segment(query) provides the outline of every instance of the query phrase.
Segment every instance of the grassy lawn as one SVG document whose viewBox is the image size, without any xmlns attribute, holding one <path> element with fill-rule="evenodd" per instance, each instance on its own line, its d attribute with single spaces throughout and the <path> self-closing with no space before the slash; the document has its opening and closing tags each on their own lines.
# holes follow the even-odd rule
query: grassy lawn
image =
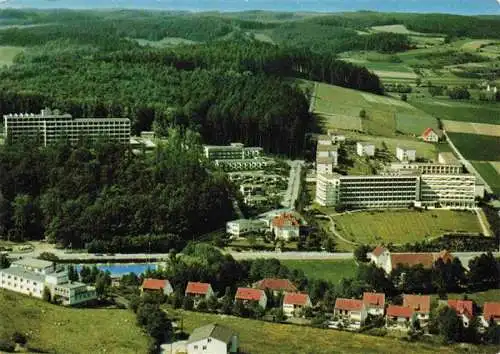
<svg viewBox="0 0 500 354">
<path fill-rule="evenodd" d="M 15 331 L 28 334 L 28 346 L 52 353 L 146 353 L 149 340 L 136 325 L 135 315 L 128 310 L 81 309 L 65 308 L 14 293 L 0 290 L 0 338 L 10 338 Z"/>
<path fill-rule="evenodd" d="M 409 353 L 455 353 L 457 348 L 449 347 L 438 347 L 427 344 L 405 342 L 395 339 L 370 336 L 340 331 L 320 329 L 309 327 L 272 323 L 228 316 L 191 312 L 182 312 L 183 324 L 186 331 L 190 333 L 195 328 L 215 322 L 229 327 L 239 333 L 241 351 L 246 353 L 259 354 L 294 353 L 334 354 L 339 353 L 399 354 L 404 352 Z"/>
<path fill-rule="evenodd" d="M 462 133 L 448 133 L 448 135 L 456 147 L 466 159 L 470 160 L 489 161 L 500 161 L 500 137 Z"/>
<path fill-rule="evenodd" d="M 326 280 L 336 284 L 339 283 L 342 278 L 347 278 L 352 277 L 355 275 L 357 267 L 356 263 L 352 260 L 282 260 L 281 263 L 292 269 L 297 269 L 302 270 L 309 279 L 317 279 Z"/>
<path fill-rule="evenodd" d="M 23 47 L 5 46 L 0 46 L 0 66 L 7 65 L 11 65 L 15 56 L 23 51 Z"/>
<path fill-rule="evenodd" d="M 391 242 L 397 244 L 410 243 L 428 238 L 437 237 L 449 232 L 481 232 L 481 228 L 477 217 L 473 212 L 465 211 L 435 210 L 422 212 L 406 210 L 397 210 L 395 211 L 379 211 L 357 212 L 335 216 L 333 217 L 336 223 L 336 228 L 346 239 L 360 243 L 364 243 L 374 245 L 382 242 L 387 243 Z"/>
<path fill-rule="evenodd" d="M 482 292 L 479 292 L 467 294 L 468 299 L 475 301 L 478 304 L 482 306 L 485 302 L 495 301 L 499 301 L 500 297 L 500 289 L 493 289 Z M 464 295 L 465 294 L 448 294 L 448 298 L 453 299 L 462 299 Z"/>
<path fill-rule="evenodd" d="M 496 195 L 500 195 L 500 175 L 494 166 L 490 162 L 486 161 L 472 161 L 472 163 L 475 168 L 488 184 Z"/>
</svg>

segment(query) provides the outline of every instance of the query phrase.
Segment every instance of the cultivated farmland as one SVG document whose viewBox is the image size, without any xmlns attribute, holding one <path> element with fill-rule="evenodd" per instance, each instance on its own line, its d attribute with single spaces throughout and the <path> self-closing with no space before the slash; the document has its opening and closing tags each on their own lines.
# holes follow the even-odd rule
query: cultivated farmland
<svg viewBox="0 0 500 354">
<path fill-rule="evenodd" d="M 500 196 L 500 162 L 476 161 L 472 161 L 473 166 L 484 179 L 492 189 L 495 194 Z"/>
<path fill-rule="evenodd" d="M 412 243 L 454 232 L 463 232 L 478 233 L 482 232 L 479 222 L 475 213 L 466 211 L 435 210 L 422 212 L 405 210 L 397 210 L 393 211 L 382 211 L 354 212 L 341 215 L 333 216 L 338 232 L 347 239 L 357 243 L 374 245 L 382 242 L 387 243 L 391 242 L 397 244 Z"/>
<path fill-rule="evenodd" d="M 500 106 L 497 104 L 489 104 L 485 103 L 481 104 L 468 103 L 464 102 L 456 102 L 449 100 L 425 99 L 412 101 L 412 104 L 416 107 L 434 116 L 443 120 L 463 121 L 468 122 L 491 124 L 500 124 Z"/>
<path fill-rule="evenodd" d="M 477 123 L 446 120 L 442 121 L 445 131 L 453 133 L 465 133 L 483 135 L 495 136 L 500 137 L 500 125 L 496 124 L 491 124 Z"/>
<path fill-rule="evenodd" d="M 465 158 L 469 160 L 484 161 L 500 161 L 500 137 L 462 133 L 448 133 L 449 138 L 451 139 L 453 143 Z"/>
</svg>

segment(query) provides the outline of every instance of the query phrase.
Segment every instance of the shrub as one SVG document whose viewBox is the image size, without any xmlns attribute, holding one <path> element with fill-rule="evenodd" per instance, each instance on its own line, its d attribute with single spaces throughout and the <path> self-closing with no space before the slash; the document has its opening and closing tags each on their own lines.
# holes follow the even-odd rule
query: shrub
<svg viewBox="0 0 500 354">
<path fill-rule="evenodd" d="M 16 344 L 24 345 L 27 343 L 27 339 L 25 335 L 17 331 L 16 331 L 12 334 L 12 338 L 13 342 L 18 343 Z"/>
<path fill-rule="evenodd" d="M 15 344 L 14 342 L 2 339 L 0 339 L 0 351 L 10 352 L 14 352 L 15 348 Z"/>
</svg>

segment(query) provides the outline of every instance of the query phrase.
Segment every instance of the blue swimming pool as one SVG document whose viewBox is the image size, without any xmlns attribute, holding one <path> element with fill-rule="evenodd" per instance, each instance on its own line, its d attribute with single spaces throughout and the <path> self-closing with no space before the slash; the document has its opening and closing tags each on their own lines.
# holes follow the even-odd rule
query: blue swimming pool
<svg viewBox="0 0 500 354">
<path fill-rule="evenodd" d="M 120 276 L 125 274 L 134 273 L 138 275 L 144 273 L 148 268 L 155 271 L 158 267 L 158 263 L 116 263 L 114 264 L 84 264 L 91 267 L 96 265 L 99 270 L 105 271 L 109 271 L 113 275 Z M 80 265 L 76 265 L 76 268 L 79 272 L 83 265 L 79 264 Z"/>
</svg>

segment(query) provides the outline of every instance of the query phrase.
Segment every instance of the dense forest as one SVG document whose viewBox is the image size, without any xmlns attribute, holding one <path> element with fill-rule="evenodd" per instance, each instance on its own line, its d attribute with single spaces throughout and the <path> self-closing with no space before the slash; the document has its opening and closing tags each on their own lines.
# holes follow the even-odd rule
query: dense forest
<svg viewBox="0 0 500 354">
<path fill-rule="evenodd" d="M 27 143 L 14 146 L 0 146 L 0 234 L 13 241 L 47 238 L 64 246 L 110 249 L 123 252 L 134 252 L 146 250 L 168 252 L 171 248 L 180 249 L 189 241 L 195 240 L 204 233 L 217 229 L 227 220 L 233 217 L 232 203 L 230 197 L 233 193 L 230 185 L 223 175 L 209 172 L 203 162 L 198 135 L 190 131 L 183 132 L 170 129 L 168 142 L 158 147 L 154 154 L 135 156 L 128 148 L 103 141 L 91 146 L 83 142 L 74 148 L 63 141 L 58 145 L 41 149 Z"/>
</svg>

